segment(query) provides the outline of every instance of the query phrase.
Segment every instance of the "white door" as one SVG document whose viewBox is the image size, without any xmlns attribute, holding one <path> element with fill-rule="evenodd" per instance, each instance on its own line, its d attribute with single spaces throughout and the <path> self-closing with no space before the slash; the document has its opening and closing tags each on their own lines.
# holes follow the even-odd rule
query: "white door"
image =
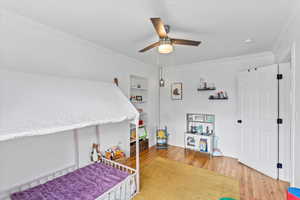
<svg viewBox="0 0 300 200">
<path fill-rule="evenodd" d="M 276 80 L 277 72 L 277 66 L 275 65 L 256 69 L 249 72 L 241 72 L 239 75 L 239 92 L 240 114 L 242 122 L 241 127 L 241 143 L 240 162 L 241 162 L 265 174 L 274 178 L 277 178 L 277 169 L 276 167 L 278 151 L 277 138 L 277 125 L 276 121 L 278 112 L 277 79 Z"/>
</svg>

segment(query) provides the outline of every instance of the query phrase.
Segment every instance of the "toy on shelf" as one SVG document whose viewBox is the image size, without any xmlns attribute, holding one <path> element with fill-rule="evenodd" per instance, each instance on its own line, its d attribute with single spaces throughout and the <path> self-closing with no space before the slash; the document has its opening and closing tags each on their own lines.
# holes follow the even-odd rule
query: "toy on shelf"
<svg viewBox="0 0 300 200">
<path fill-rule="evenodd" d="M 105 158 L 110 160 L 114 160 L 125 159 L 126 157 L 125 153 L 123 153 L 125 152 L 121 150 L 119 146 L 116 146 L 112 147 L 106 150 L 105 153 Z"/>
<path fill-rule="evenodd" d="M 158 129 L 157 132 L 157 148 L 160 149 L 167 149 L 168 147 L 168 137 L 169 135 L 167 131 L 167 127 L 164 128 L 166 129 Z"/>
<path fill-rule="evenodd" d="M 139 120 L 139 125 L 140 127 L 144 126 L 144 120 Z"/>
<path fill-rule="evenodd" d="M 298 188 L 289 187 L 287 193 L 287 200 L 300 200 L 300 189 Z"/>
<path fill-rule="evenodd" d="M 227 92 L 221 91 L 219 92 L 215 95 L 211 95 L 209 96 L 209 100 L 228 100 L 229 98 L 227 94 Z"/>
<path fill-rule="evenodd" d="M 101 160 L 102 155 L 101 154 L 99 148 L 99 144 L 94 144 L 96 143 L 92 144 L 92 149 L 91 153 L 90 158 L 92 162 L 96 162 L 100 160 Z"/>
<path fill-rule="evenodd" d="M 144 140 L 148 138 L 148 134 L 146 128 L 144 126 L 140 126 L 139 129 L 139 139 L 140 139 Z M 131 142 L 135 142 L 136 138 L 136 129 L 134 128 L 132 128 L 130 132 L 131 132 L 130 136 L 130 140 Z"/>
<path fill-rule="evenodd" d="M 208 144 L 207 139 L 201 138 L 199 143 L 199 147 L 201 152 L 208 152 L 208 146 L 207 148 Z"/>
</svg>

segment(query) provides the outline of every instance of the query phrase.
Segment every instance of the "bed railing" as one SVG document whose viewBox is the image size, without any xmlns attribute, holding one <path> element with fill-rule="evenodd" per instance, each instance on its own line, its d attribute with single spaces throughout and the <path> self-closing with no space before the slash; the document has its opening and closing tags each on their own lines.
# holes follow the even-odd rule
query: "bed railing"
<svg viewBox="0 0 300 200">
<path fill-rule="evenodd" d="M 96 199 L 97 200 L 129 200 L 133 198 L 137 193 L 137 175 L 136 170 L 132 168 L 122 164 L 103 158 L 102 158 L 100 162 L 113 167 L 130 174 L 126 179 L 115 186 Z"/>
<path fill-rule="evenodd" d="M 76 165 L 72 165 L 63 169 L 50 173 L 46 175 L 33 180 L 28 182 L 17 185 L 7 190 L 0 192 L 0 200 L 10 200 L 10 195 L 16 192 L 24 191 L 25 190 L 36 186 L 48 182 L 46 181 L 50 181 L 58 177 L 62 176 L 75 170 L 76 170 Z"/>
<path fill-rule="evenodd" d="M 130 174 L 126 179 L 104 193 L 104 194 L 97 198 L 97 200 L 128 200 L 135 196 L 137 192 L 137 179 L 136 170 L 132 168 L 122 164 L 103 158 L 98 162 L 100 162 L 106 165 L 113 167 Z M 0 192 L 0 200 L 10 200 L 10 195 L 16 192 L 24 191 L 25 190 L 47 182 L 71 172 L 77 169 L 77 165 L 72 165 L 72 166 L 59 170 L 42 177 L 32 180 L 32 181 L 15 186 L 8 190 Z"/>
</svg>

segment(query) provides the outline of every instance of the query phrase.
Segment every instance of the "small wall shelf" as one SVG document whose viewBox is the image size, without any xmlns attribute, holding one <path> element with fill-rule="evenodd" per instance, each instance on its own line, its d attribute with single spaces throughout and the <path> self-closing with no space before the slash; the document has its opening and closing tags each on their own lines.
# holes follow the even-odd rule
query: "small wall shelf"
<svg viewBox="0 0 300 200">
<path fill-rule="evenodd" d="M 217 89 L 214 87 L 212 88 L 198 88 L 197 91 L 212 91 Z"/>
<path fill-rule="evenodd" d="M 131 87 L 132 90 L 138 90 L 143 91 L 147 91 L 147 89 L 145 88 Z"/>
<path fill-rule="evenodd" d="M 228 100 L 230 98 L 226 97 L 222 98 L 216 97 L 209 97 L 209 100 Z"/>
</svg>

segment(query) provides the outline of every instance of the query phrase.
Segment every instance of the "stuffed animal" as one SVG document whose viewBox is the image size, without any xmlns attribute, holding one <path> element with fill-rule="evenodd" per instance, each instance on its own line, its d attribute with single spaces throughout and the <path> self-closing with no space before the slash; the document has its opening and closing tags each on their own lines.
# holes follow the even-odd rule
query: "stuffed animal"
<svg viewBox="0 0 300 200">
<path fill-rule="evenodd" d="M 101 154 L 99 148 L 99 144 L 95 144 L 95 142 L 92 146 L 91 157 L 90 157 L 92 162 L 96 162 L 100 160 L 101 160 Z"/>
<path fill-rule="evenodd" d="M 113 147 L 112 147 L 108 149 L 105 151 L 105 155 L 106 159 L 114 160 L 126 157 L 125 153 L 121 150 L 119 146 L 115 146 Z"/>
</svg>

